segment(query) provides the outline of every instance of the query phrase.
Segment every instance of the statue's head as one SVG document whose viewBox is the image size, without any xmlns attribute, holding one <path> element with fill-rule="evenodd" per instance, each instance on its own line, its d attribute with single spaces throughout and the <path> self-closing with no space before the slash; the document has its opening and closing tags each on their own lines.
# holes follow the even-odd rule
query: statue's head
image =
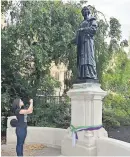
<svg viewBox="0 0 130 157">
<path fill-rule="evenodd" d="M 90 14 L 90 11 L 88 7 L 86 6 L 84 6 L 81 11 L 81 12 L 84 17 Z"/>
</svg>

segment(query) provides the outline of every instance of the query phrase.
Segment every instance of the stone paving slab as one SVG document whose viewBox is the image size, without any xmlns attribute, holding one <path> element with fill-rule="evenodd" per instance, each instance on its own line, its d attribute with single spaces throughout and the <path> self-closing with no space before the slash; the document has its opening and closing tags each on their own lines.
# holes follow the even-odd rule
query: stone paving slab
<svg viewBox="0 0 130 157">
<path fill-rule="evenodd" d="M 36 149 L 34 150 L 28 149 L 27 150 L 25 145 L 24 152 L 24 156 L 60 156 L 61 154 L 61 150 L 56 148 L 46 147 L 45 147 L 41 149 Z M 15 147 L 17 146 L 13 145 L 1 145 L 1 156 L 16 156 L 16 149 Z"/>
</svg>

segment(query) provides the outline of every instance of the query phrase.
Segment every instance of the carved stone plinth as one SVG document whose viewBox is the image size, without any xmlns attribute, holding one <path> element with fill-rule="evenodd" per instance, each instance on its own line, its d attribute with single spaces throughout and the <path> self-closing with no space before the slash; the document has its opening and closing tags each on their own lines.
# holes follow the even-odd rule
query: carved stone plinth
<svg viewBox="0 0 130 157">
<path fill-rule="evenodd" d="M 102 99 L 108 94 L 100 88 L 100 84 L 96 83 L 83 83 L 81 84 L 74 84 L 73 89 L 71 89 L 68 93 L 68 95 L 71 99 L 71 124 L 76 127 L 81 126 L 93 126 L 102 125 Z M 68 129 L 68 133 L 65 137 L 62 143 L 61 149 L 62 155 L 71 156 L 95 156 L 97 155 L 96 146 L 96 140 L 101 137 L 108 137 L 107 133 L 104 128 L 102 128 L 98 130 L 88 131 L 81 131 L 77 133 L 78 137 L 78 140 L 76 140 L 76 145 L 72 147 L 72 133 L 70 129 Z"/>
</svg>

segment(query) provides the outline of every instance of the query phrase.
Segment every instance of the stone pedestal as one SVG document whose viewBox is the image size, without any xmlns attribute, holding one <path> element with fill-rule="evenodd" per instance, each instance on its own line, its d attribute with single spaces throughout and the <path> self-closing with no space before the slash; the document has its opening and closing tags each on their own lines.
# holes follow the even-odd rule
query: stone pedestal
<svg viewBox="0 0 130 157">
<path fill-rule="evenodd" d="M 12 119 L 17 119 L 16 116 L 10 116 L 9 118 L 8 116 L 7 127 L 8 128 L 12 128 L 12 125 L 11 127 L 10 123 Z"/>
<path fill-rule="evenodd" d="M 96 83 L 84 83 L 80 84 L 74 84 L 72 89 L 68 92 L 68 95 L 71 99 L 71 123 L 74 127 L 83 126 L 93 126 L 102 125 L 102 99 L 108 94 L 100 88 L 100 84 Z M 73 148 L 72 143 L 72 133 L 69 128 L 68 130 L 68 134 L 67 134 L 62 142 L 61 149 L 62 155 L 71 156 L 97 156 L 96 139 L 102 137 L 106 137 L 108 136 L 107 133 L 104 128 L 102 128 L 98 130 L 88 131 L 81 131 L 77 133 L 78 135 L 78 141 L 77 139 L 76 144 Z"/>
</svg>

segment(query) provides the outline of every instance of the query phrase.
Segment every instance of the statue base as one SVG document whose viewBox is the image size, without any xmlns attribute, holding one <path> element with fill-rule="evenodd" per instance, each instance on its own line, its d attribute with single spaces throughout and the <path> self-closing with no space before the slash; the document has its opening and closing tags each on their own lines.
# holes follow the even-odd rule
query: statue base
<svg viewBox="0 0 130 157">
<path fill-rule="evenodd" d="M 97 79 L 86 78 L 82 79 L 78 78 L 74 83 L 74 84 L 87 83 L 99 83 L 99 80 Z"/>
<path fill-rule="evenodd" d="M 108 137 L 106 130 L 103 128 L 101 128 L 101 129 L 93 131 L 82 131 L 78 133 L 78 141 L 77 139 L 76 144 L 77 145 L 73 146 L 72 141 L 72 134 L 70 130 L 68 128 L 68 134 L 64 139 L 62 142 L 61 149 L 61 154 L 64 156 L 97 156 L 97 147 L 96 143 L 98 138 L 104 137 Z"/>
<path fill-rule="evenodd" d="M 99 83 L 82 83 L 78 84 L 74 84 L 72 90 L 68 91 L 68 95 L 71 99 L 71 123 L 74 127 L 85 126 L 95 126 L 102 125 L 102 100 L 107 94 L 107 92 L 102 90 Z M 84 130 L 77 132 L 78 138 L 74 147 L 72 144 L 72 138 L 73 140 L 72 133 L 69 127 L 68 132 L 68 133 L 64 138 L 62 142 L 61 149 L 62 155 L 67 156 L 96 156 L 97 154 L 97 149 L 96 142 L 98 138 L 104 137 L 108 137 L 107 133 L 103 127 L 97 130 L 88 131 Z"/>
</svg>

